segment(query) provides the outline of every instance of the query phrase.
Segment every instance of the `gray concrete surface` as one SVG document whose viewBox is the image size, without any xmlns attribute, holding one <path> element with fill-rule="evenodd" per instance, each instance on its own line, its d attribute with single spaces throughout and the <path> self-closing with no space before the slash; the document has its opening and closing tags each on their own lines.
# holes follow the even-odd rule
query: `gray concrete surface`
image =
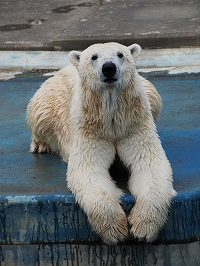
<svg viewBox="0 0 200 266">
<path fill-rule="evenodd" d="M 117 41 L 127 45 L 137 41 L 144 48 L 156 48 L 200 46 L 200 0 L 103 0 L 45 0 L 41 1 L 37 0 L 28 1 L 22 0 L 17 1 L 7 0 L 1 0 L 0 5 L 0 50 L 60 50 L 83 49 L 89 45 L 96 42 Z"/>
</svg>

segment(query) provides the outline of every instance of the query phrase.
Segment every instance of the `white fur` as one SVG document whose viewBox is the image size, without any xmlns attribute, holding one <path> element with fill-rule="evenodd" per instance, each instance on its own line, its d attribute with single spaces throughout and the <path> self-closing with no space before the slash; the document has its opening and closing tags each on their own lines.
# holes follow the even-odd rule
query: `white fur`
<svg viewBox="0 0 200 266">
<path fill-rule="evenodd" d="M 140 240 L 153 241 L 164 224 L 167 218 L 167 213 L 171 200 L 175 194 L 172 184 L 172 171 L 156 131 L 154 120 L 158 118 L 162 105 L 161 98 L 152 84 L 137 73 L 135 66 L 135 61 L 141 50 L 140 45 L 134 44 L 128 47 L 115 43 L 93 45 L 82 52 L 71 51 L 69 58 L 73 65 L 68 66 L 60 71 L 56 75 L 45 82 L 30 101 L 27 111 L 27 116 L 32 135 L 31 152 L 58 152 L 68 165 L 67 179 L 69 187 L 75 195 L 76 199 L 87 215 L 92 227 L 102 238 L 105 243 L 114 244 L 125 239 L 129 235 L 128 222 L 130 226 L 130 233 Z M 116 152 L 130 171 L 129 190 L 136 199 L 136 203 L 127 219 L 120 203 L 122 192 L 113 181 L 109 174 L 109 169 L 114 160 Z M 102 69 L 106 62 L 111 62 L 117 67 L 113 77 L 115 81 L 108 83 Z"/>
</svg>

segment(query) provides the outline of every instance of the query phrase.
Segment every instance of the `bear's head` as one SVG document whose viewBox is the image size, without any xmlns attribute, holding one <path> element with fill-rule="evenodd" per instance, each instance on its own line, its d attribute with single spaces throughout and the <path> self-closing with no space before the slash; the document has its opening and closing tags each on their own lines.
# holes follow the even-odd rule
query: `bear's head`
<svg viewBox="0 0 200 266">
<path fill-rule="evenodd" d="M 93 90 L 98 91 L 104 89 L 118 88 L 123 89 L 128 85 L 135 70 L 135 61 L 141 51 L 141 48 L 137 43 L 127 47 L 118 43 L 111 42 L 113 43 L 95 44 L 90 46 L 82 52 L 74 51 L 69 52 L 69 58 L 71 62 L 77 69 L 81 82 L 84 82 L 85 85 Z"/>
</svg>

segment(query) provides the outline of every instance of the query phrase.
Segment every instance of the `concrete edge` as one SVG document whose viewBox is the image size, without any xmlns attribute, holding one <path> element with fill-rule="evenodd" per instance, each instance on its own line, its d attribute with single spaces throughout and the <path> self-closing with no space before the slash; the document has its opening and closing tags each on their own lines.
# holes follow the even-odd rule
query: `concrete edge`
<svg viewBox="0 0 200 266">
<path fill-rule="evenodd" d="M 89 244 L 96 243 L 101 241 L 98 235 L 91 230 L 87 217 L 79 205 L 75 203 L 75 198 L 71 195 L 50 195 L 28 196 L 23 195 L 19 196 L 13 196 L 5 197 L 5 201 L 2 201 L 2 196 L 0 199 L 0 219 L 2 224 L 0 238 L 0 245 L 31 244 L 47 243 L 51 244 L 56 243 L 82 243 Z M 173 200 L 172 205 L 170 208 L 167 222 L 160 232 L 158 237 L 154 244 L 173 244 L 194 242 L 199 240 L 199 228 L 198 223 L 199 211 L 199 193 L 196 198 L 189 199 L 189 198 L 182 200 Z M 122 198 L 122 206 L 125 212 L 129 213 L 133 206 L 134 201 L 132 196 L 126 195 L 126 198 Z M 133 244 L 133 240 L 126 242 L 132 244 Z M 192 224 L 192 226 L 188 228 L 188 224 Z"/>
<path fill-rule="evenodd" d="M 36 204 L 39 202 L 54 202 L 71 203 L 75 203 L 76 201 L 73 195 L 71 194 L 64 194 L 66 195 L 58 194 L 59 195 L 53 194 L 46 194 L 42 195 L 8 195 L 0 196 L 0 203 L 15 204 L 23 204 L 36 203 Z"/>
<path fill-rule="evenodd" d="M 140 44 L 144 49 L 169 48 L 193 47 L 200 47 L 200 35 L 194 32 L 172 33 L 164 33 L 164 34 L 153 32 L 143 33 L 134 34 L 126 35 L 128 34 L 122 35 L 106 35 L 84 36 L 64 36 L 61 38 L 57 38 L 51 41 L 50 49 L 54 50 L 58 50 L 63 51 L 76 49 L 74 50 L 82 50 L 95 43 L 114 42 L 118 42 L 124 45 L 130 45 L 134 43 Z"/>
<path fill-rule="evenodd" d="M 137 43 L 141 45 L 145 49 L 175 48 L 192 47 L 200 47 L 200 34 L 197 32 L 186 32 L 182 31 L 184 32 L 166 33 L 153 32 L 143 33 L 139 33 L 135 34 L 133 33 L 121 35 L 116 34 L 98 35 L 89 35 L 89 33 L 85 36 L 81 35 L 73 36 L 69 36 L 65 35 L 45 42 L 29 41 L 9 41 L 5 43 L 0 44 L 0 51 L 41 51 L 60 51 L 79 50 L 83 50 L 89 46 L 95 43 L 114 42 L 118 42 L 124 45 L 130 45 L 133 43 Z"/>
<path fill-rule="evenodd" d="M 136 64 L 140 72 L 163 71 L 168 71 L 169 74 L 184 73 L 184 72 L 191 73 L 200 72 L 200 48 L 175 48 L 148 50 L 143 50 Z M 68 57 L 68 52 L 54 51 L 0 51 L 0 69 L 1 73 L 12 71 L 17 72 L 21 71 L 24 72 L 36 70 L 57 70 L 69 64 L 70 64 Z"/>
<path fill-rule="evenodd" d="M 47 202 L 53 202 L 72 203 L 76 203 L 76 200 L 73 194 L 41 194 L 35 195 L 29 194 L 27 195 L 1 195 L 0 198 L 0 203 L 17 204 L 26 204 L 30 203 Z M 200 197 L 200 190 L 195 190 L 197 191 L 192 191 L 186 195 L 184 194 L 177 194 L 172 201 L 174 203 L 182 202 L 190 200 L 198 200 Z M 130 203 L 134 205 L 135 201 L 134 197 L 130 194 L 124 193 L 121 198 L 121 203 L 124 204 L 128 204 Z"/>
</svg>

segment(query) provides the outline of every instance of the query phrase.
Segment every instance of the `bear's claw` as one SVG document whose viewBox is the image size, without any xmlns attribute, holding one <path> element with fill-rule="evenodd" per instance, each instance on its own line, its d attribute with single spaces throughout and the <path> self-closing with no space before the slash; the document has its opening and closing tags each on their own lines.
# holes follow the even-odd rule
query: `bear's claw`
<svg viewBox="0 0 200 266">
<path fill-rule="evenodd" d="M 39 141 L 38 142 L 32 141 L 30 146 L 30 150 L 28 150 L 32 153 L 50 153 L 50 150 L 48 145 Z"/>
</svg>

